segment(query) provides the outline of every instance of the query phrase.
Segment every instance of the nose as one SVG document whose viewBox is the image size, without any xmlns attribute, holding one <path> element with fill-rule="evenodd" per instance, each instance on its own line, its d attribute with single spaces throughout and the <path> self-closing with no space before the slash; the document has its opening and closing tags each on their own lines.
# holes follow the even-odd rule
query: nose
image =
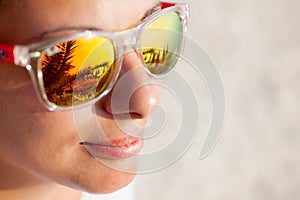
<svg viewBox="0 0 300 200">
<path fill-rule="evenodd" d="M 118 80 L 113 89 L 106 98 L 104 102 L 104 107 L 106 112 L 115 116 L 117 115 L 120 116 L 125 115 L 129 116 L 133 119 L 141 119 L 146 118 L 150 115 L 152 110 L 159 102 L 159 97 L 160 91 L 158 82 L 154 81 L 147 73 L 144 69 L 143 64 L 136 52 L 130 52 L 125 54 L 123 58 L 121 71 Z"/>
</svg>

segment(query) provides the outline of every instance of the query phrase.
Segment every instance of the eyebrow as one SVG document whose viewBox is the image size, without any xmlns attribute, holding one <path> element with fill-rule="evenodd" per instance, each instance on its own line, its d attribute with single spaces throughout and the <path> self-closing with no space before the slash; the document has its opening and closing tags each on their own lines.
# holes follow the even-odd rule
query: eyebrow
<svg viewBox="0 0 300 200">
<path fill-rule="evenodd" d="M 59 28 L 48 31 L 43 32 L 37 36 L 29 39 L 29 41 L 34 41 L 44 39 L 47 35 L 55 33 L 60 33 L 66 31 L 66 32 L 77 31 L 92 30 L 96 30 L 103 31 L 103 30 L 98 28 L 92 27 L 82 26 L 78 27 L 70 26 L 62 26 L 64 27 L 59 27 Z M 141 21 L 148 17 L 152 14 L 161 9 L 161 2 L 158 3 L 154 5 L 154 6 L 147 10 L 143 16 L 139 21 Z"/>
<path fill-rule="evenodd" d="M 147 11 L 146 11 L 145 15 L 140 19 L 142 20 L 146 18 L 157 11 L 160 10 L 162 5 L 161 6 L 161 2 L 158 3 Z"/>
</svg>

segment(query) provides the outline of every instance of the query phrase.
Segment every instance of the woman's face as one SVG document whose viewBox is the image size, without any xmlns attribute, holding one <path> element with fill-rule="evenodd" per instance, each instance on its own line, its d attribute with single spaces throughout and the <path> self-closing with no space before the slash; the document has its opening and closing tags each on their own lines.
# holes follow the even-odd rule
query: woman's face
<svg viewBox="0 0 300 200">
<path fill-rule="evenodd" d="M 74 119 L 74 111 L 60 112 L 51 112 L 44 108 L 37 98 L 30 78 L 25 68 L 20 67 L 5 63 L 0 63 L 0 128 L 0 164 L 5 163 L 13 168 L 17 167 L 35 176 L 47 179 L 78 189 L 90 192 L 105 193 L 114 191 L 126 185 L 133 179 L 134 175 L 116 170 L 107 166 L 90 154 L 82 143 L 82 139 L 78 133 L 78 125 Z M 112 1 L 104 0 L 20 0 L 2 0 L 0 4 L 0 43 L 13 44 L 26 44 L 40 39 L 44 36 L 50 37 L 55 34 L 56 30 L 70 30 L 70 27 L 77 29 L 100 29 L 106 31 L 120 31 L 134 26 L 139 23 L 147 12 L 158 4 L 158 0 L 116 0 Z M 128 113 L 119 112 L 118 115 L 130 116 L 133 121 L 145 126 L 149 114 L 158 101 L 159 91 L 155 86 L 151 85 L 137 89 L 130 101 Z M 111 105 L 111 95 L 109 94 L 90 109 L 94 114 L 98 123 L 102 128 L 105 136 L 111 140 L 126 138 L 126 134 L 119 128 L 113 119 Z M 140 61 L 135 53 L 131 52 L 124 56 L 122 67 L 121 76 L 131 69 L 141 66 Z M 133 77 L 130 85 L 138 84 Z M 109 160 L 113 164 L 119 160 Z M 88 119 L 84 124 L 89 125 Z M 123 121 L 130 120 L 126 117 Z M 123 98 L 121 93 L 118 97 Z"/>
</svg>

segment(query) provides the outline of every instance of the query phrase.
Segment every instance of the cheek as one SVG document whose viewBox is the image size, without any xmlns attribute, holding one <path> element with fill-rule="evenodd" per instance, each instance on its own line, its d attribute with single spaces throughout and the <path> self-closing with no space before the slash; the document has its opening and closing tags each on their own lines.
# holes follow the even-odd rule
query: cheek
<svg viewBox="0 0 300 200">
<path fill-rule="evenodd" d="M 45 159 L 51 159 L 51 157 L 56 156 L 57 151 L 63 153 L 64 149 L 69 148 L 76 143 L 78 143 L 78 139 L 72 119 L 72 115 L 66 113 L 59 116 L 54 113 L 39 113 L 23 112 L 18 109 L 12 109 L 8 106 L 6 110 L 0 114 L 1 119 L 0 120 L 1 131 L 0 136 L 0 144 L 1 152 L 6 152 L 9 160 L 14 161 L 21 161 L 25 163 L 35 162 L 34 160 L 42 162 Z"/>
<path fill-rule="evenodd" d="M 43 159 L 48 159 L 55 156 L 55 152 L 63 151 L 63 147 L 69 146 L 79 141 L 78 140 L 71 113 L 56 113 L 47 111 L 38 100 L 32 84 L 27 72 L 24 68 L 17 68 L 13 66 L 3 66 L 6 76 L 0 75 L 0 128 L 0 146 L 1 158 L 11 162 L 20 162 L 27 163 L 42 162 Z"/>
</svg>

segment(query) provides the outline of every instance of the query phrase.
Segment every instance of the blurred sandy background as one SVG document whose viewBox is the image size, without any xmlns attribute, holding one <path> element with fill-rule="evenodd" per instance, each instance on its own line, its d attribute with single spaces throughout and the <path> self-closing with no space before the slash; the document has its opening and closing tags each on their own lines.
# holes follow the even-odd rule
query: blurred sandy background
<svg viewBox="0 0 300 200">
<path fill-rule="evenodd" d="M 181 200 L 185 199 L 198 200 L 233 200 L 238 199 L 249 200 L 284 199 L 295 200 L 300 199 L 300 159 L 298 155 L 300 151 L 300 104 L 300 0 L 229 0 L 225 1 L 217 0 L 204 1 L 200 0 L 185 1 L 191 4 L 191 16 L 188 35 L 205 48 L 218 67 L 223 79 L 227 97 L 227 117 L 222 137 L 213 152 L 204 160 L 198 160 L 200 147 L 202 140 L 199 136 L 189 150 L 178 162 L 167 168 L 154 173 L 137 176 L 137 200 Z"/>
</svg>

